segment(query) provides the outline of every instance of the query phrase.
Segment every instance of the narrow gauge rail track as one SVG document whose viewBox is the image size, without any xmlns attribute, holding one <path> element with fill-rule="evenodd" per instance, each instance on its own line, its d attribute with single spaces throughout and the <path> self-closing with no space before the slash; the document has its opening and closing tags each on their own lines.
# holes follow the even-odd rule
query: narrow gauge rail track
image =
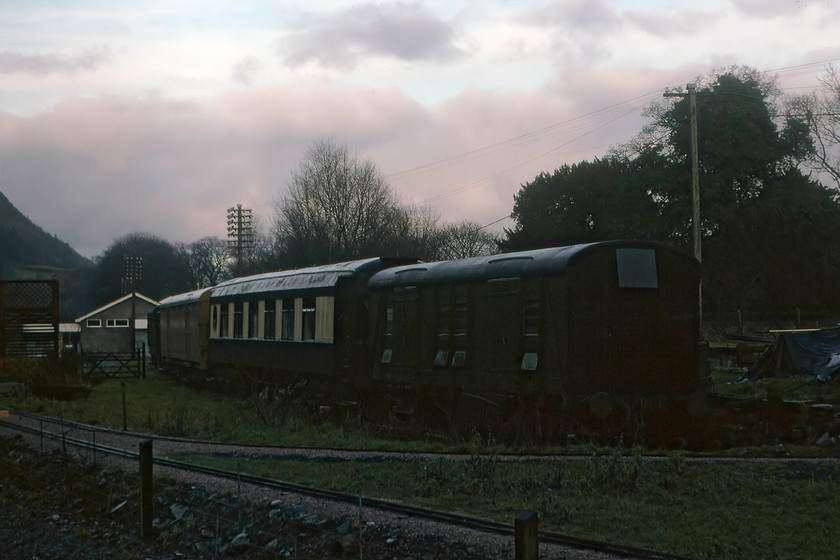
<svg viewBox="0 0 840 560">
<path fill-rule="evenodd" d="M 169 443 L 179 445 L 190 445 L 196 447 L 213 447 L 215 452 L 226 451 L 232 454 L 245 454 L 255 451 L 264 451 L 279 455 L 287 452 L 289 458 L 311 452 L 340 454 L 349 459 L 371 457 L 424 457 L 456 460 L 476 457 L 476 453 L 437 451 L 374 450 L 361 448 L 270 444 L 259 443 L 222 442 L 214 440 L 168 436 L 116 429 L 22 411 L 9 409 L 12 415 L 28 421 L 42 429 L 44 425 L 54 424 L 66 429 L 74 429 L 91 434 L 91 442 L 96 443 L 95 433 L 99 433 L 117 438 L 127 438 L 131 440 L 154 439 L 156 443 Z M 817 455 L 801 455 L 766 451 L 735 455 L 712 455 L 696 456 L 691 453 L 685 455 L 686 463 L 734 462 L 743 462 L 754 461 L 782 463 L 803 460 L 818 462 L 836 462 L 838 458 L 835 454 Z M 545 454 L 495 453 L 486 456 L 500 461 L 529 462 L 583 459 L 588 460 L 592 458 L 592 452 L 583 453 Z M 641 456 L 648 460 L 661 460 L 666 458 L 665 453 L 655 452 L 641 452 Z"/>
<path fill-rule="evenodd" d="M 498 535 L 509 536 L 515 533 L 513 525 L 472 516 L 417 506 L 381 499 L 323 489 L 237 472 L 202 466 L 157 456 L 152 459 L 154 464 L 172 469 L 230 480 L 255 486 L 315 498 L 358 505 L 362 499 L 365 506 L 405 516 L 410 516 Z M 665 552 L 598 541 L 550 531 L 539 531 L 539 542 L 588 550 L 625 557 L 649 560 L 690 560 L 686 557 Z M 55 432 L 44 430 L 42 426 L 36 427 L 0 419 L 0 426 L 40 438 L 45 438 L 83 449 L 131 460 L 139 460 L 139 453 L 125 449 L 74 437 L 69 437 L 65 431 Z M 87 429 L 94 428 L 84 424 L 27 413 L 14 412 L 16 415 L 36 421 Z M 157 437 L 136 433 L 132 434 L 137 440 Z"/>
</svg>

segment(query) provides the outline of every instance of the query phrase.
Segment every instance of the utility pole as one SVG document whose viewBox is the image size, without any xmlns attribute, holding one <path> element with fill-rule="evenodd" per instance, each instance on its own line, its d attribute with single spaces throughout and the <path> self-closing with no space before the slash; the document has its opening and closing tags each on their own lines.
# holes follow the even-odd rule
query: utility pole
<svg viewBox="0 0 840 560">
<path fill-rule="evenodd" d="M 240 203 L 235 207 L 228 208 L 227 220 L 228 230 L 228 242 L 229 248 L 232 248 L 236 257 L 236 267 L 235 276 L 242 276 L 243 272 L 243 258 L 244 250 L 253 246 L 254 237 L 253 228 L 253 215 L 251 209 L 243 208 Z"/>
<path fill-rule="evenodd" d="M 690 83 L 686 85 L 687 93 L 665 91 L 664 97 L 675 97 L 688 98 L 689 104 L 690 148 L 691 174 L 692 200 L 692 234 L 693 254 L 697 260 L 701 261 L 700 207 L 699 182 L 698 144 L 697 129 L 696 84 Z"/>
<path fill-rule="evenodd" d="M 136 288 L 137 284 L 142 277 L 142 257 L 134 256 L 125 256 L 125 274 L 123 280 L 123 293 L 131 292 L 131 322 L 130 326 L 131 338 L 131 345 L 132 353 L 136 351 Z"/>
<path fill-rule="evenodd" d="M 698 137 L 697 128 L 696 83 L 688 83 L 686 87 L 687 93 L 665 91 L 664 97 L 675 97 L 688 98 L 689 104 L 690 150 L 691 174 L 692 202 L 692 237 L 693 253 L 698 262 L 702 262 L 701 245 L 699 175 Z M 702 291 L 698 295 L 699 317 L 702 322 Z"/>
</svg>

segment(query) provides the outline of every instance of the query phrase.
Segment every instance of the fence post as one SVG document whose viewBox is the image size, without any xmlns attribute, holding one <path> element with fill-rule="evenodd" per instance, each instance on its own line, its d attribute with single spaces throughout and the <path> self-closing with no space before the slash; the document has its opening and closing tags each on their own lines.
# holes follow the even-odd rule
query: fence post
<svg viewBox="0 0 840 560">
<path fill-rule="evenodd" d="M 141 365 L 141 378 L 144 379 L 146 378 L 146 343 L 144 342 L 141 347 L 140 363 Z"/>
<path fill-rule="evenodd" d="M 125 382 L 121 382 L 122 404 L 122 417 L 123 431 L 127 431 L 127 421 L 126 398 L 126 389 Z"/>
<path fill-rule="evenodd" d="M 515 560 L 538 560 L 538 516 L 536 512 L 532 511 L 525 511 L 515 518 Z"/>
<path fill-rule="evenodd" d="M 149 439 L 139 443 L 140 457 L 140 534 L 142 539 L 149 540 L 153 538 L 153 505 L 154 501 L 153 490 L 153 457 L 152 440 Z"/>
</svg>

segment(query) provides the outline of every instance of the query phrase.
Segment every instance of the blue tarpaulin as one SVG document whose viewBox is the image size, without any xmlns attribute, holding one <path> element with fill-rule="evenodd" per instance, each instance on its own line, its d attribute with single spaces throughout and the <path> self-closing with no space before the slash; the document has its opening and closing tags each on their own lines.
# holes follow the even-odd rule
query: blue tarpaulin
<svg viewBox="0 0 840 560">
<path fill-rule="evenodd" d="M 812 377 L 822 380 L 827 380 L 835 376 L 840 368 L 840 329 L 835 328 L 819 330 L 783 332 L 777 333 L 776 339 L 761 355 L 745 376 L 749 379 L 796 377 Z"/>
</svg>

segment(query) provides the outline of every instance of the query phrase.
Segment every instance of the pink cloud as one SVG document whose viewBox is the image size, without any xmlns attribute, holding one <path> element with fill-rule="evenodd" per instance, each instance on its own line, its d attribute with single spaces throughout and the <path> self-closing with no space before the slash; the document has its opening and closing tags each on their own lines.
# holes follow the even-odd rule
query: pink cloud
<svg viewBox="0 0 840 560">
<path fill-rule="evenodd" d="M 562 79 L 539 92 L 465 92 L 435 107 L 425 108 L 397 90 L 343 91 L 326 82 L 298 82 L 282 88 L 230 94 L 206 101 L 177 101 L 151 96 L 140 98 L 109 97 L 65 99 L 50 111 L 26 118 L 0 113 L 0 164 L 3 192 L 38 224 L 91 256 L 103 250 L 115 237 L 138 230 L 154 233 L 172 241 L 190 242 L 208 235 L 225 235 L 225 210 L 237 202 L 252 207 L 265 224 L 271 219 L 274 201 L 284 190 L 290 172 L 297 167 L 308 142 L 327 136 L 347 144 L 360 158 L 373 160 L 405 203 L 430 204 L 448 221 L 469 220 L 487 223 L 509 214 L 519 185 L 564 163 L 604 155 L 611 143 L 627 140 L 641 128 L 638 115 L 609 122 L 613 116 L 592 112 L 671 82 L 671 76 L 629 70 L 624 74 L 614 71 L 585 73 L 577 83 Z"/>
</svg>

